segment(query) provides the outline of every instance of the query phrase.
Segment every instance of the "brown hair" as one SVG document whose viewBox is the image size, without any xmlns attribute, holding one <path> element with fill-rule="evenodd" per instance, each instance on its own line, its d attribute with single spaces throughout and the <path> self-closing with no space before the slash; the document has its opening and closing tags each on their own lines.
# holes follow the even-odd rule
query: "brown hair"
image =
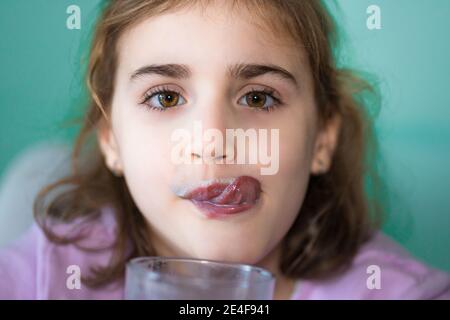
<svg viewBox="0 0 450 320">
<path fill-rule="evenodd" d="M 373 125 L 366 109 L 367 105 L 361 94 L 373 92 L 372 87 L 348 70 L 337 67 L 336 58 L 332 51 L 338 47 L 335 24 L 327 9 L 320 0 L 244 0 L 232 0 L 231 5 L 243 5 L 271 30 L 279 32 L 303 45 L 313 73 L 315 93 L 321 124 L 325 124 L 336 115 L 341 116 L 341 127 L 338 143 L 330 170 L 324 174 L 311 177 L 304 201 L 296 220 L 283 241 L 283 250 L 280 268 L 285 276 L 297 278 L 323 278 L 341 270 L 351 261 L 360 245 L 368 238 L 375 225 L 370 213 L 376 214 L 382 210 L 374 198 L 369 200 L 365 186 L 366 177 L 373 187 L 378 180 L 370 160 L 376 150 Z M 104 3 L 103 13 L 96 27 L 90 52 L 87 78 L 90 100 L 79 135 L 73 149 L 71 175 L 44 188 L 37 197 L 34 208 L 35 217 L 50 240 L 59 243 L 75 243 L 76 239 L 59 236 L 53 233 L 43 218 L 55 218 L 66 222 L 76 218 L 93 218 L 99 214 L 99 209 L 106 205 L 114 207 L 117 227 L 112 259 L 107 267 L 93 267 L 91 276 L 84 281 L 90 286 L 99 286 L 123 277 L 126 262 L 132 257 L 154 255 L 152 247 L 148 240 L 148 232 L 144 218 L 133 201 L 124 179 L 113 175 L 106 166 L 94 135 L 110 113 L 117 59 L 117 43 L 124 31 L 146 18 L 195 4 L 205 5 L 212 1 L 156 0 L 111 0 Z M 72 186 L 69 190 L 59 193 L 45 204 L 51 192 L 62 186 Z M 127 243 L 132 244 L 132 252 L 127 251 Z"/>
</svg>

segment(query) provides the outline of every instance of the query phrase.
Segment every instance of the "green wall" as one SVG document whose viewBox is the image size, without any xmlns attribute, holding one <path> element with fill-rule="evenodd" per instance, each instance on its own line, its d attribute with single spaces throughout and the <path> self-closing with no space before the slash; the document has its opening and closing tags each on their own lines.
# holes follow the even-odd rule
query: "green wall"
<svg viewBox="0 0 450 320">
<path fill-rule="evenodd" d="M 450 77 L 450 1 L 444 0 L 403 0 L 340 0 L 337 14 L 347 33 L 343 56 L 356 67 L 374 74 L 379 78 L 383 99 L 377 124 L 382 154 L 387 170 L 383 172 L 389 189 L 388 205 L 389 209 L 385 230 L 417 256 L 438 267 L 450 270 Z M 98 1 L 86 0 L 1 0 L 0 8 L 0 176 L 14 156 L 27 147 L 39 141 L 58 138 L 71 139 L 76 132 L 76 128 L 69 129 L 61 127 L 60 123 L 74 116 L 83 100 L 80 85 L 82 74 L 79 58 L 88 37 L 89 26 L 95 18 Z M 66 7 L 75 3 L 81 8 L 82 30 L 67 30 L 66 25 Z M 382 30 L 368 30 L 366 26 L 366 8 L 373 3 L 381 8 Z"/>
<path fill-rule="evenodd" d="M 377 124 L 382 156 L 387 168 L 384 174 L 389 190 L 388 205 L 389 211 L 384 230 L 399 241 L 417 256 L 436 266 L 450 270 L 450 35 L 450 2 L 446 0 L 395 0 L 341 0 L 339 14 L 343 21 L 347 32 L 346 44 L 349 50 L 343 53 L 356 67 L 371 72 L 378 77 L 382 94 L 382 102 Z M 368 30 L 366 26 L 366 8 L 374 3 L 381 8 L 382 29 L 378 30 Z"/>
</svg>

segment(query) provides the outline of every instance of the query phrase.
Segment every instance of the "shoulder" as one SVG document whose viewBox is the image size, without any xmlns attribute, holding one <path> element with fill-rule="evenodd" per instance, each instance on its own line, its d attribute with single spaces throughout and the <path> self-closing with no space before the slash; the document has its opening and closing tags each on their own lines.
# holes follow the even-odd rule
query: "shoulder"
<svg viewBox="0 0 450 320">
<path fill-rule="evenodd" d="M 25 235 L 22 236 L 15 242 L 4 248 L 0 249 L 0 299 L 12 299 L 16 298 L 31 299 L 35 299 L 36 284 L 35 273 L 37 261 L 37 249 L 41 240 L 40 231 L 34 224 Z"/>
<path fill-rule="evenodd" d="M 88 275 L 93 267 L 107 265 L 111 258 L 111 248 L 115 240 L 115 222 L 113 212 L 110 207 L 104 207 L 95 219 L 80 219 L 68 224 L 58 224 L 52 225 L 52 231 L 58 235 L 65 236 L 82 236 L 79 241 L 68 244 L 59 244 L 49 241 L 39 226 L 35 223 L 28 232 L 20 239 L 7 247 L 0 250 L 0 298 L 9 299 L 64 299 L 117 298 L 120 292 L 111 288 L 101 291 L 90 289 L 81 284 L 80 289 L 70 284 L 71 276 L 82 277 Z"/>
<path fill-rule="evenodd" d="M 377 232 L 367 243 L 362 246 L 349 267 L 342 273 L 330 279 L 311 281 L 299 281 L 295 298 L 300 299 L 450 299 L 450 278 L 446 273 L 433 268 L 416 259 L 387 236 Z"/>
</svg>

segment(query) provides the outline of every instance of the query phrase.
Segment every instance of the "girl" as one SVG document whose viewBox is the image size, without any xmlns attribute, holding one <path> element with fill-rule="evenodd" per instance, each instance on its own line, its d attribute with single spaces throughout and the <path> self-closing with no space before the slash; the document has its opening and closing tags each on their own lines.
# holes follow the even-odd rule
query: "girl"
<svg viewBox="0 0 450 320">
<path fill-rule="evenodd" d="M 416 261 L 376 230 L 379 205 L 365 195 L 364 177 L 375 184 L 376 176 L 367 164 L 374 144 L 372 125 L 360 95 L 371 88 L 348 71 L 337 67 L 333 51 L 337 46 L 335 25 L 320 0 L 243 1 L 113 0 L 107 2 L 96 29 L 90 54 L 87 82 L 92 99 L 73 153 L 73 171 L 70 176 L 43 189 L 35 203 L 36 225 L 22 239 L 0 253 L 0 297 L 40 299 L 83 298 L 90 299 L 123 298 L 124 266 L 133 257 L 154 255 L 198 258 L 258 265 L 271 271 L 276 277 L 275 299 L 333 299 L 410 298 L 417 299 L 448 298 L 450 285 L 447 275 Z M 193 139 L 177 150 L 191 161 L 175 161 L 173 139 L 176 131 L 190 132 L 198 121 L 203 129 L 225 134 L 226 129 L 256 130 L 266 149 L 278 163 L 274 174 L 262 174 L 263 163 L 233 163 L 241 149 L 220 139 Z M 70 270 L 79 270 L 83 280 L 80 288 L 67 285 Z M 276 132 L 279 139 L 265 140 L 261 130 Z M 243 154 L 252 156 L 256 152 L 245 149 Z M 204 151 L 213 145 L 213 152 Z"/>
</svg>

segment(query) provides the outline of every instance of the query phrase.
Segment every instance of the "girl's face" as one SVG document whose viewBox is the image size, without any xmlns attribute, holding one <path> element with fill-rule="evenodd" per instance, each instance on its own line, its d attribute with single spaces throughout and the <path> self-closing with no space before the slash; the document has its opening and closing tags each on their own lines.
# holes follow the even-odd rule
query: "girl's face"
<svg viewBox="0 0 450 320">
<path fill-rule="evenodd" d="M 111 127 L 101 131 L 98 138 L 108 166 L 112 167 L 114 162 L 122 170 L 133 199 L 150 226 L 149 238 L 160 255 L 179 256 L 256 264 L 275 250 L 296 218 L 303 201 L 310 174 L 328 169 L 338 126 L 331 126 L 319 131 L 311 72 L 304 51 L 292 43 L 285 42 L 251 23 L 249 14 L 243 11 L 233 12 L 222 6 L 213 5 L 204 12 L 193 8 L 150 18 L 133 27 L 123 34 L 118 45 L 119 56 L 111 114 Z M 192 133 L 192 141 L 184 147 L 198 159 L 206 157 L 199 150 L 212 144 L 193 133 L 195 123 L 201 124 L 203 130 L 217 129 L 225 135 L 225 129 L 267 129 L 267 149 L 273 151 L 271 162 L 276 171 L 268 175 L 261 175 L 261 167 L 269 167 L 260 163 L 235 164 L 221 164 L 204 161 L 200 164 L 177 163 L 173 158 L 174 142 L 171 135 L 182 128 Z M 199 208 L 190 201 L 180 197 L 173 190 L 188 184 L 195 184 L 205 179 L 239 177 L 250 176 L 260 181 L 262 191 L 256 205 L 241 213 L 218 218 L 205 216 Z M 288 73 L 267 72 L 270 68 L 261 68 L 240 75 L 229 71 L 248 64 L 267 66 L 284 70 Z M 156 94 L 144 103 L 158 89 L 172 91 L 159 100 Z M 271 130 L 279 130 L 279 143 L 271 139 Z M 155 69 L 145 67 L 172 64 L 170 73 L 163 67 Z M 254 90 L 273 93 L 259 93 L 253 101 Z"/>
</svg>

